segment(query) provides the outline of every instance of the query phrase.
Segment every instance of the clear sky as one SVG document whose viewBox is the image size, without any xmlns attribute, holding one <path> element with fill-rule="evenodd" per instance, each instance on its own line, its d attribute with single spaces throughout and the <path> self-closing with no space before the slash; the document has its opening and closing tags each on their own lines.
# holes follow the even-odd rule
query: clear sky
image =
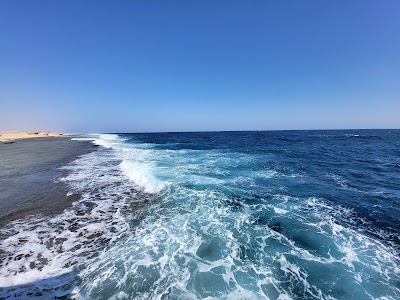
<svg viewBox="0 0 400 300">
<path fill-rule="evenodd" d="M 78 1 L 0 0 L 0 130 L 55 130 L 81 132 L 193 131 L 212 130 L 324 129 L 335 128 L 400 128 L 400 0 L 286 1 L 271 0 L 257 1 L 188 0 L 132 1 Z"/>
</svg>

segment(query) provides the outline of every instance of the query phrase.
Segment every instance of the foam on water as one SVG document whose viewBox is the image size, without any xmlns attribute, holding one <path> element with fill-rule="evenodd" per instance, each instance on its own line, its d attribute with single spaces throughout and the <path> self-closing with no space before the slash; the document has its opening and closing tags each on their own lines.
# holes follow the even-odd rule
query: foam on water
<svg viewBox="0 0 400 300">
<path fill-rule="evenodd" d="M 157 179 L 153 172 L 155 168 L 152 159 L 154 155 L 153 150 L 149 149 L 138 149 L 122 142 L 125 141 L 116 135 L 100 135 L 99 139 L 95 139 L 95 143 L 107 148 L 112 148 L 116 156 L 122 159 L 121 160 L 120 167 L 124 175 L 128 177 L 138 188 L 148 193 L 156 193 L 160 191 L 168 184 Z"/>
<path fill-rule="evenodd" d="M 70 174 L 62 180 L 68 183 L 72 192 L 82 194 L 81 199 L 61 215 L 48 218 L 38 218 L 17 222 L 1 233 L 10 235 L 0 243 L 2 254 L 0 287 L 0 297 L 19 295 L 37 297 L 63 295 L 85 299 L 375 299 L 398 299 L 400 295 L 400 261 L 395 246 L 377 237 L 377 232 L 350 207 L 343 205 L 335 205 L 320 196 L 312 196 L 298 188 L 313 180 L 304 170 L 281 166 L 263 154 L 201 149 L 176 149 L 176 141 L 160 149 L 153 144 L 136 140 L 136 136 L 101 135 L 96 138 L 95 143 L 105 147 L 83 157 L 66 167 Z M 340 183 L 343 179 L 338 175 L 327 173 L 326 178 Z M 296 195 L 292 194 L 293 185 L 298 190 Z"/>
<path fill-rule="evenodd" d="M 0 297 L 11 296 L 19 299 L 29 296 L 41 298 L 52 298 L 56 294 L 69 293 L 71 280 L 75 279 L 77 273 L 95 258 L 98 252 L 103 250 L 105 246 L 119 239 L 129 227 L 119 211 L 126 205 L 125 200 L 132 197 L 133 191 L 131 186 L 123 184 L 118 165 L 120 161 L 112 153 L 101 150 L 81 157 L 65 168 L 70 174 L 61 180 L 69 184 L 72 193 L 80 193 L 81 197 L 71 208 L 56 216 L 50 217 L 43 217 L 37 216 L 14 222 L 1 230 L 1 235 L 5 237 L 0 244 L 1 261 L 0 272 Z M 59 282 L 55 289 L 54 282 Z"/>
</svg>

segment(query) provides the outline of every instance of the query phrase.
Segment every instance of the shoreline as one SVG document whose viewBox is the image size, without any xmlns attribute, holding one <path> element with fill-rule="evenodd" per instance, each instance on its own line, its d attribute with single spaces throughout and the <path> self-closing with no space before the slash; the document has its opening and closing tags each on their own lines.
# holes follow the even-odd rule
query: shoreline
<svg viewBox="0 0 400 300">
<path fill-rule="evenodd" d="M 53 215 L 61 212 L 69 206 L 81 196 L 74 194 L 67 196 L 68 191 L 65 183 L 56 180 L 62 176 L 65 171 L 59 168 L 73 161 L 80 156 L 94 151 L 96 147 L 91 141 L 77 140 L 71 140 L 72 136 L 54 136 L 50 139 L 40 138 L 23 138 L 11 143 L 0 143 L 0 204 L 3 208 L 0 212 L 0 226 L 3 226 L 13 221 L 25 218 L 31 215 Z"/>
</svg>

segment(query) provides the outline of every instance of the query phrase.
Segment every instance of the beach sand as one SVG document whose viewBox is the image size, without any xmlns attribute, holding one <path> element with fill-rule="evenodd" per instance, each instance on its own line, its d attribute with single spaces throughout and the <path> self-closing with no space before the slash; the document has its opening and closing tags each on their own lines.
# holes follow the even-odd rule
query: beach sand
<svg viewBox="0 0 400 300">
<path fill-rule="evenodd" d="M 57 137 L 65 135 L 63 133 L 49 132 L 42 132 L 38 131 L 34 132 L 23 132 L 13 131 L 9 131 L 7 132 L 0 132 L 0 142 L 3 141 L 10 141 L 18 139 L 36 138 L 47 137 Z"/>
<path fill-rule="evenodd" d="M 74 141 L 69 137 L 51 137 L 53 138 L 31 139 L 22 139 L 16 140 L 12 143 L 0 143 L 0 208 L 0 226 L 17 219 L 33 214 L 42 214 L 46 215 L 58 213 L 70 205 L 72 201 L 76 200 L 77 195 L 67 196 L 66 184 L 54 181 L 61 176 L 63 171 L 58 168 L 74 160 L 76 157 L 94 150 L 95 146 L 89 141 Z"/>
</svg>

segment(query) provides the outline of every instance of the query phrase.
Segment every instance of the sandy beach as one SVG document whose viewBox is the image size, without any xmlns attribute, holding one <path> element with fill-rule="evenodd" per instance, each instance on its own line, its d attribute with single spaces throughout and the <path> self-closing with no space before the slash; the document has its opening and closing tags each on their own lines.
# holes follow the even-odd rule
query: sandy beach
<svg viewBox="0 0 400 300">
<path fill-rule="evenodd" d="M 17 139 L 12 143 L 0 143 L 0 204 L 2 208 L 0 212 L 0 226 L 10 221 L 21 218 L 33 214 L 50 214 L 57 213 L 69 206 L 76 196 L 67 196 L 67 191 L 63 183 L 54 182 L 63 172 L 58 168 L 72 161 L 77 157 L 93 150 L 95 146 L 88 141 L 74 141 L 69 137 L 56 137 L 56 133 L 48 133 L 52 138 L 29 139 L 25 137 L 44 137 L 46 133 L 33 134 L 25 133 L 6 134 L 1 137 Z"/>
<path fill-rule="evenodd" d="M 27 132 L 11 131 L 8 131 L 4 132 L 0 132 L 0 142 L 9 141 L 20 139 L 40 138 L 49 137 L 57 137 L 66 135 L 64 133 L 52 132 L 47 132 L 37 131 Z"/>
</svg>

